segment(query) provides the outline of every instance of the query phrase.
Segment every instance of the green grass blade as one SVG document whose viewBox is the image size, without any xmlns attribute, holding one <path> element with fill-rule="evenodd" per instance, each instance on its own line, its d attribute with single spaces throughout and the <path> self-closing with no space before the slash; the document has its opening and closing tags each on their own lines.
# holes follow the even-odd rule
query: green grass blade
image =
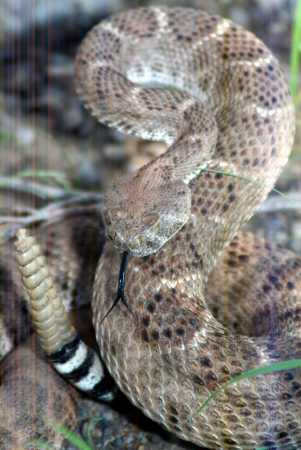
<svg viewBox="0 0 301 450">
<path fill-rule="evenodd" d="M 205 168 L 201 170 L 203 171 L 201 172 L 206 172 L 213 173 L 222 174 L 222 175 L 236 178 L 244 180 L 250 182 L 259 183 L 263 183 L 263 181 L 253 180 L 250 178 L 244 176 L 229 172 L 213 169 Z M 275 188 L 274 188 L 270 191 L 273 192 L 274 192 L 284 197 L 287 195 Z"/>
<path fill-rule="evenodd" d="M 278 449 L 285 450 L 292 450 L 292 448 L 291 444 L 285 444 L 283 445 L 278 443 L 277 445 L 277 449 L 280 448 Z M 267 447 L 258 447 L 254 450 L 271 450 Z"/>
<path fill-rule="evenodd" d="M 298 0 L 295 11 L 291 42 L 290 67 L 290 83 L 291 93 L 296 103 L 297 102 L 298 90 L 298 80 L 300 68 L 301 39 L 301 0 Z"/>
<path fill-rule="evenodd" d="M 55 450 L 55 448 L 53 446 L 46 442 L 41 440 L 34 440 L 26 443 L 25 446 L 26 449 L 34 448 L 36 450 Z"/>
<path fill-rule="evenodd" d="M 80 450 L 93 450 L 93 448 L 84 441 L 80 436 L 73 432 L 63 425 L 50 422 L 50 426 L 58 433 L 62 435 L 65 439 L 77 449 Z M 37 450 L 55 450 L 53 445 L 42 440 L 34 440 L 26 443 L 24 448 L 33 448 Z"/>
<path fill-rule="evenodd" d="M 256 377 L 260 375 L 264 375 L 286 370 L 290 370 L 298 368 L 301 368 L 301 359 L 293 359 L 291 360 L 283 361 L 260 367 L 248 370 L 232 378 L 227 382 L 217 389 L 210 394 L 205 401 L 201 406 L 198 412 L 200 415 L 211 401 L 215 399 L 220 393 L 230 385 L 235 384 L 242 380 Z"/>
<path fill-rule="evenodd" d="M 25 170 L 17 173 L 16 176 L 22 178 L 39 178 L 42 180 L 50 181 L 52 180 L 58 185 L 62 187 L 67 190 L 70 190 L 70 185 L 66 177 L 65 173 L 57 171 L 39 170 Z"/>
<path fill-rule="evenodd" d="M 63 435 L 66 440 L 67 440 L 78 449 L 81 450 L 93 450 L 81 437 L 64 426 L 59 424 L 52 424 L 53 428 L 59 433 Z"/>
</svg>

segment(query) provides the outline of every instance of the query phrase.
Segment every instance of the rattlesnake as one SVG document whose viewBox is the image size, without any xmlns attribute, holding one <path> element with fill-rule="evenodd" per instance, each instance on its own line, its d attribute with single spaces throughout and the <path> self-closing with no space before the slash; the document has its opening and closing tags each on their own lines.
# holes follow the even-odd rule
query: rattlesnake
<svg viewBox="0 0 301 450">
<path fill-rule="evenodd" d="M 149 7 L 121 13 L 95 27 L 81 45 L 76 61 L 76 88 L 87 107 L 100 121 L 142 138 L 165 141 L 170 147 L 164 154 L 132 175 L 119 181 L 108 189 L 105 198 L 105 216 L 109 238 L 96 271 L 93 302 L 93 320 L 102 357 L 121 390 L 146 414 L 184 439 L 212 449 L 245 449 L 259 446 L 301 448 L 301 417 L 300 412 L 301 374 L 299 370 L 262 376 L 229 386 L 200 413 L 200 407 L 213 390 L 242 371 L 272 362 L 301 356 L 300 322 L 301 300 L 297 290 L 301 287 L 300 260 L 289 252 L 280 252 L 250 235 L 237 232 L 269 192 L 287 159 L 292 146 L 294 131 L 294 117 L 292 104 L 284 76 L 275 57 L 255 36 L 228 20 L 190 9 Z M 18 235 L 18 258 L 28 294 L 35 301 L 49 291 L 55 297 L 44 268 L 45 264 L 32 240 L 22 230 Z M 63 354 L 64 373 L 69 370 L 65 347 L 72 353 L 72 372 L 79 369 L 73 358 L 79 347 L 73 330 L 59 323 L 56 333 L 43 333 L 43 345 L 56 365 Z M 120 256 L 117 248 L 133 255 L 127 267 L 124 297 L 106 317 L 116 295 Z M 90 379 L 84 389 L 98 392 L 103 379 L 101 375 L 97 382 Z M 63 329 L 63 339 L 58 344 L 58 335 Z M 55 318 L 51 315 L 51 327 L 55 327 Z"/>
</svg>

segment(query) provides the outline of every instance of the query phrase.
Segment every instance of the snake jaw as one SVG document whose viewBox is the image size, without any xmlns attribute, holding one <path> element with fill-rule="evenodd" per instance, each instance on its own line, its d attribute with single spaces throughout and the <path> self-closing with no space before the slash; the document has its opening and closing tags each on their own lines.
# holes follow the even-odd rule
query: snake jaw
<svg viewBox="0 0 301 450">
<path fill-rule="evenodd" d="M 104 200 L 104 218 L 107 236 L 121 252 L 126 251 L 130 252 L 133 256 L 142 257 L 157 253 L 187 222 L 191 216 L 191 192 L 189 187 L 181 181 L 171 181 L 164 184 L 151 185 L 140 177 L 136 176 L 122 181 L 106 192 Z"/>
<path fill-rule="evenodd" d="M 117 225 L 113 226 L 107 225 L 107 235 L 110 240 L 112 240 L 115 246 L 121 253 L 125 251 L 129 252 L 132 256 L 143 257 L 156 253 L 184 226 L 190 217 L 188 214 L 185 216 L 181 216 L 176 220 L 168 214 L 162 214 L 155 223 L 147 227 L 143 227 L 136 232 L 132 231 L 134 227 L 129 227 L 130 233 L 125 232 L 124 224 L 119 227 Z"/>
<path fill-rule="evenodd" d="M 157 217 L 157 220 L 153 223 L 146 226 L 144 224 L 140 227 L 135 229 L 134 223 L 123 221 L 115 222 L 113 226 L 110 217 L 106 223 L 107 235 L 110 240 L 112 240 L 116 248 L 121 252 L 128 251 L 132 256 L 143 257 L 156 253 L 183 227 L 188 220 L 190 216 L 189 214 L 181 215 L 175 219 L 174 215 L 167 213 Z"/>
</svg>

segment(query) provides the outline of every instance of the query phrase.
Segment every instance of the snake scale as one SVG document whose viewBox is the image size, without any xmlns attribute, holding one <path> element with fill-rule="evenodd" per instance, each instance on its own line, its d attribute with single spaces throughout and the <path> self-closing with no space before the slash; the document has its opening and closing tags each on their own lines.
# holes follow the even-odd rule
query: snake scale
<svg viewBox="0 0 301 450">
<path fill-rule="evenodd" d="M 96 270 L 92 307 L 94 327 L 102 358 L 120 389 L 147 415 L 184 439 L 211 449 L 252 449 L 258 447 L 299 449 L 301 445 L 301 371 L 297 369 L 253 378 L 228 386 L 201 411 L 201 406 L 214 390 L 242 371 L 274 362 L 301 357 L 301 260 L 290 252 L 275 247 L 239 230 L 270 191 L 289 156 L 294 137 L 294 112 L 285 77 L 275 57 L 253 34 L 225 19 L 187 8 L 150 7 L 126 11 L 98 24 L 82 42 L 76 60 L 76 88 L 90 112 L 102 122 L 140 138 L 162 141 L 168 145 L 166 152 L 133 174 L 119 180 L 106 190 L 104 215 L 109 236 Z M 110 392 L 101 375 L 97 379 L 95 358 L 79 344 L 73 329 L 66 327 L 54 308 L 47 333 L 42 331 L 42 344 L 58 369 L 84 390 L 101 395 Z M 25 287 L 33 302 L 44 296 L 43 305 L 56 296 L 52 285 L 46 282 L 45 262 L 33 240 L 21 230 L 17 243 L 18 259 Z M 130 253 L 123 297 L 107 315 L 115 299 L 120 262 L 120 251 Z M 93 376 L 89 378 L 87 367 L 92 368 Z M 90 361 L 83 363 L 81 352 Z M 58 320 L 57 331 L 51 334 Z M 58 346 L 59 332 L 63 336 Z"/>
</svg>

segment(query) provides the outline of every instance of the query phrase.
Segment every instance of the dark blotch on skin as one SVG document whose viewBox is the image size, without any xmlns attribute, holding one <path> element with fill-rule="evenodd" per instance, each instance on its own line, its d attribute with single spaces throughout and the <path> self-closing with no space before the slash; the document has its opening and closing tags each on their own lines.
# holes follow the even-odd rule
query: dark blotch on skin
<svg viewBox="0 0 301 450">
<path fill-rule="evenodd" d="M 166 270 L 164 265 L 162 264 L 159 265 L 159 271 L 162 273 L 166 271 L 164 270 Z"/>
<path fill-rule="evenodd" d="M 268 276 L 269 281 L 274 285 L 276 285 L 279 281 L 278 277 L 274 275 L 272 275 L 272 274 Z"/>
<path fill-rule="evenodd" d="M 203 380 L 198 376 L 197 375 L 193 376 L 193 379 L 194 383 L 195 383 L 202 386 L 204 385 L 204 384 Z"/>
<path fill-rule="evenodd" d="M 213 366 L 211 360 L 207 357 L 204 357 L 200 358 L 200 360 L 201 365 L 205 366 L 203 367 L 207 367 L 211 368 Z"/>
<path fill-rule="evenodd" d="M 270 285 L 265 284 L 264 286 L 263 284 L 263 292 L 266 293 L 270 292 L 271 288 L 272 289 Z"/>
<path fill-rule="evenodd" d="M 207 373 L 206 378 L 208 382 L 213 381 L 217 381 L 217 377 L 214 372 L 211 371 Z"/>
<path fill-rule="evenodd" d="M 154 296 L 155 301 L 159 303 L 160 302 L 161 302 L 163 298 L 161 294 L 160 293 L 156 293 Z"/>
<path fill-rule="evenodd" d="M 238 264 L 237 261 L 230 259 L 227 261 L 228 266 L 231 267 L 237 267 Z"/>
<path fill-rule="evenodd" d="M 293 382 L 292 385 L 292 390 L 293 390 L 295 391 L 300 389 L 301 385 L 297 382 Z"/>
<path fill-rule="evenodd" d="M 155 310 L 155 305 L 151 302 L 149 303 L 148 304 L 146 308 L 151 314 L 153 314 Z"/>
<path fill-rule="evenodd" d="M 198 320 L 193 318 L 189 319 L 189 321 L 190 325 L 194 328 L 197 328 L 198 326 Z"/>
<path fill-rule="evenodd" d="M 145 327 L 148 327 L 150 322 L 150 320 L 149 316 L 145 316 L 144 318 L 143 316 L 142 322 Z"/>
<path fill-rule="evenodd" d="M 151 335 L 153 339 L 154 340 L 158 341 L 159 339 L 159 332 L 157 330 L 153 330 L 151 334 Z"/>
<path fill-rule="evenodd" d="M 163 333 L 164 336 L 169 339 L 172 337 L 172 332 L 170 328 L 168 328 L 164 330 Z"/>
<path fill-rule="evenodd" d="M 145 329 L 143 329 L 141 334 L 142 338 L 145 342 L 149 342 L 149 339 L 148 334 Z"/>
<path fill-rule="evenodd" d="M 186 331 L 182 328 L 177 328 L 176 330 L 176 334 L 179 336 L 184 336 L 185 332 Z"/>
</svg>

